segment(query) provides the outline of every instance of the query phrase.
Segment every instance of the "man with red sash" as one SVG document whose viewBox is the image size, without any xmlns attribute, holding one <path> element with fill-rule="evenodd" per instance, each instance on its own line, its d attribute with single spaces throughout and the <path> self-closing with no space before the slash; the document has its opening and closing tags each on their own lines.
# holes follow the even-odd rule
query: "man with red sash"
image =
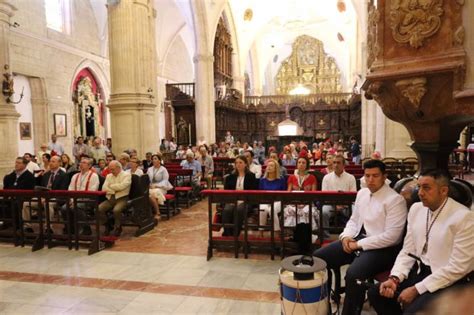
<svg viewBox="0 0 474 315">
<path fill-rule="evenodd" d="M 93 164 L 93 160 L 89 158 L 82 158 L 79 164 L 80 172 L 74 175 L 71 180 L 69 186 L 68 191 L 97 191 L 99 187 L 99 178 L 96 172 L 92 168 Z M 76 216 L 78 221 L 85 221 L 86 217 L 86 213 L 88 205 L 84 203 L 79 202 L 77 203 Z M 91 235 L 91 229 L 89 225 L 79 224 L 79 228 L 82 225 L 82 230 L 79 232 L 83 235 Z M 69 215 L 70 225 L 73 230 L 74 225 L 73 219 L 73 215 L 72 211 L 74 211 L 72 202 L 71 200 L 70 207 L 71 212 Z M 63 215 L 66 220 L 66 205 L 63 208 Z M 67 232 L 66 227 L 64 232 Z"/>
</svg>

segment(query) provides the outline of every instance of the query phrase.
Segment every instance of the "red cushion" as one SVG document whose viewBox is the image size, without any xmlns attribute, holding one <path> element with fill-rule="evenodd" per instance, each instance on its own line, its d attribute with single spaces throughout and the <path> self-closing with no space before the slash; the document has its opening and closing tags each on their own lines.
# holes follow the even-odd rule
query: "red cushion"
<svg viewBox="0 0 474 315">
<path fill-rule="evenodd" d="M 171 200 L 175 199 L 175 195 L 171 194 L 166 194 L 165 196 L 166 200 Z"/>
</svg>

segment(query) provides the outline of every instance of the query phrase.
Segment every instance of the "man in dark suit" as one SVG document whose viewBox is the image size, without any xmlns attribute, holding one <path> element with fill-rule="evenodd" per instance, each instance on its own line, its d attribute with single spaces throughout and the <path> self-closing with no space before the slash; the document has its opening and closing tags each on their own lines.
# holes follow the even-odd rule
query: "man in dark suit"
<svg viewBox="0 0 474 315">
<path fill-rule="evenodd" d="M 45 187 L 52 190 L 67 190 L 69 185 L 69 176 L 60 168 L 61 158 L 58 156 L 53 156 L 50 161 L 49 165 L 50 169 L 43 175 L 40 181 L 41 186 Z M 29 221 L 31 218 L 29 206 L 24 205 L 22 213 L 23 220 Z M 54 210 L 56 203 L 49 202 L 49 215 L 50 221 L 54 214 Z M 31 228 L 26 224 L 27 232 L 32 232 Z M 37 204 L 31 203 L 33 208 L 38 206 Z"/>
<path fill-rule="evenodd" d="M 31 172 L 27 172 L 27 168 L 28 160 L 23 157 L 18 157 L 15 161 L 15 167 L 13 172 L 6 175 L 3 179 L 3 189 L 11 189 L 30 190 L 34 188 L 35 182 L 35 177 Z"/>
<path fill-rule="evenodd" d="M 3 189 L 10 189 L 29 190 L 34 188 L 35 182 L 35 177 L 26 167 L 29 161 L 23 157 L 17 157 L 15 161 L 15 165 L 14 170 L 12 173 L 6 175 L 3 179 Z M 6 222 L 1 222 L 0 229 L 5 229 L 11 226 L 11 224 Z M 13 218 L 12 212 L 11 214 L 6 214 L 6 218 Z M 14 206 L 18 208 L 18 205 Z"/>
</svg>

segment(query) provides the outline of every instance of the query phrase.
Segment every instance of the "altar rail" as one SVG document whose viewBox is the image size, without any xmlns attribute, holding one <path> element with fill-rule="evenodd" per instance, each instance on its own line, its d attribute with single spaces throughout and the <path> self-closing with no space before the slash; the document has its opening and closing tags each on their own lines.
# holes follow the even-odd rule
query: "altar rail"
<svg viewBox="0 0 474 315">
<path fill-rule="evenodd" d="M 316 205 L 319 210 L 326 204 L 333 205 L 352 205 L 356 197 L 356 192 L 317 191 L 311 192 L 273 191 L 245 190 L 247 191 L 223 190 L 205 190 L 201 192 L 208 197 L 208 246 L 207 259 L 212 258 L 214 249 L 226 248 L 234 250 L 234 257 L 238 258 L 240 248 L 243 248 L 245 258 L 247 259 L 250 249 L 254 248 L 259 251 L 269 251 L 272 259 L 274 259 L 274 255 L 279 252 L 283 258 L 288 249 L 294 248 L 295 244 L 286 239 L 285 232 L 284 220 L 280 220 L 280 230 L 278 239 L 274 229 L 273 220 L 273 203 L 278 201 L 282 203 L 282 214 L 285 205 L 310 205 L 310 210 L 309 217 L 312 218 L 312 209 Z M 243 233 L 243 237 L 236 234 L 228 237 L 213 235 L 213 231 L 226 227 L 232 227 L 236 231 L 236 223 L 226 224 L 213 222 L 213 218 L 218 206 L 224 204 L 236 204 L 240 201 L 253 206 L 264 204 L 271 204 L 271 214 L 266 226 L 261 226 L 257 220 L 257 224 L 249 222 L 248 217 L 244 220 Z M 261 239 L 249 237 L 249 230 L 252 229 L 258 230 L 260 227 L 270 232 L 270 237 Z M 320 227 L 318 230 L 318 242 L 313 247 L 319 246 L 324 240 L 324 230 L 328 227 Z M 322 211 L 319 211 L 319 222 L 322 222 Z M 311 223 L 311 231 L 313 227 Z"/>
<path fill-rule="evenodd" d="M 58 244 L 68 246 L 69 250 L 75 247 L 76 251 L 79 247 L 80 243 L 89 243 L 89 255 L 97 252 L 103 249 L 109 244 L 113 243 L 113 240 L 102 236 L 100 230 L 100 224 L 96 215 L 100 198 L 104 197 L 106 193 L 102 191 L 89 192 L 79 191 L 63 191 L 55 190 L 47 191 L 25 190 L 0 190 L 0 220 L 9 227 L 0 231 L 0 240 L 13 243 L 16 246 L 23 246 L 28 243 L 32 243 L 32 250 L 35 251 L 44 248 L 45 244 L 50 248 Z M 24 204 L 31 205 L 41 200 L 45 202 L 36 211 L 37 215 L 29 220 L 24 220 L 22 216 L 22 209 Z M 50 204 L 63 205 L 66 207 L 65 218 L 59 213 L 58 218 L 52 221 L 47 214 Z M 77 209 L 78 203 L 89 205 L 95 214 L 83 221 L 80 221 L 77 216 Z M 95 225 L 91 236 L 79 234 L 79 224 L 84 224 Z M 56 223 L 66 227 L 68 233 L 60 234 L 52 233 L 52 228 Z M 34 225 L 37 231 L 32 233 L 28 232 L 24 227 L 25 223 Z M 57 208 L 54 212 L 59 212 Z"/>
</svg>

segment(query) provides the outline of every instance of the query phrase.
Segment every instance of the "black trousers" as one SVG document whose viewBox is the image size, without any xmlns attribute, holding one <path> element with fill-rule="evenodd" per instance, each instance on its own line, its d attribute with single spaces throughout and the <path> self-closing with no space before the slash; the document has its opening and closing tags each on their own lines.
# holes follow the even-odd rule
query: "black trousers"
<svg viewBox="0 0 474 315">
<path fill-rule="evenodd" d="M 222 214 L 222 223 L 236 223 L 237 228 L 237 235 L 239 235 L 246 215 L 247 215 L 248 206 L 243 203 L 237 205 L 235 204 L 225 204 Z M 223 236 L 234 236 L 234 228 L 224 228 Z M 235 217 L 236 222 L 234 220 Z"/>
<path fill-rule="evenodd" d="M 398 296 L 391 298 L 382 297 L 379 293 L 379 285 L 368 290 L 368 295 L 370 303 L 379 315 L 387 315 L 416 314 L 419 312 L 433 300 L 437 298 L 442 293 L 451 288 L 468 284 L 467 280 L 463 279 L 454 284 L 454 285 L 444 289 L 437 290 L 436 292 L 430 293 L 429 291 L 415 298 L 412 303 L 402 310 L 401 306 L 397 301 Z M 417 266 L 416 264 L 406 279 L 400 284 L 396 292 L 399 294 L 405 289 L 414 285 L 430 275 L 431 271 L 429 267 L 422 264 L 419 273 L 417 273 Z"/>
<path fill-rule="evenodd" d="M 358 256 L 354 253 L 348 254 L 344 252 L 341 241 L 336 241 L 325 247 L 316 250 L 313 255 L 326 261 L 329 275 L 331 274 L 331 269 L 339 268 L 344 265 L 350 264 L 345 277 L 346 284 L 345 287 L 345 296 L 342 315 L 356 315 L 361 313 L 362 308 L 365 298 L 365 287 L 357 284 L 357 280 L 363 281 L 391 268 L 400 249 L 400 245 L 391 247 L 373 250 L 361 251 Z M 331 279 L 328 279 L 328 287 L 331 288 Z"/>
</svg>

